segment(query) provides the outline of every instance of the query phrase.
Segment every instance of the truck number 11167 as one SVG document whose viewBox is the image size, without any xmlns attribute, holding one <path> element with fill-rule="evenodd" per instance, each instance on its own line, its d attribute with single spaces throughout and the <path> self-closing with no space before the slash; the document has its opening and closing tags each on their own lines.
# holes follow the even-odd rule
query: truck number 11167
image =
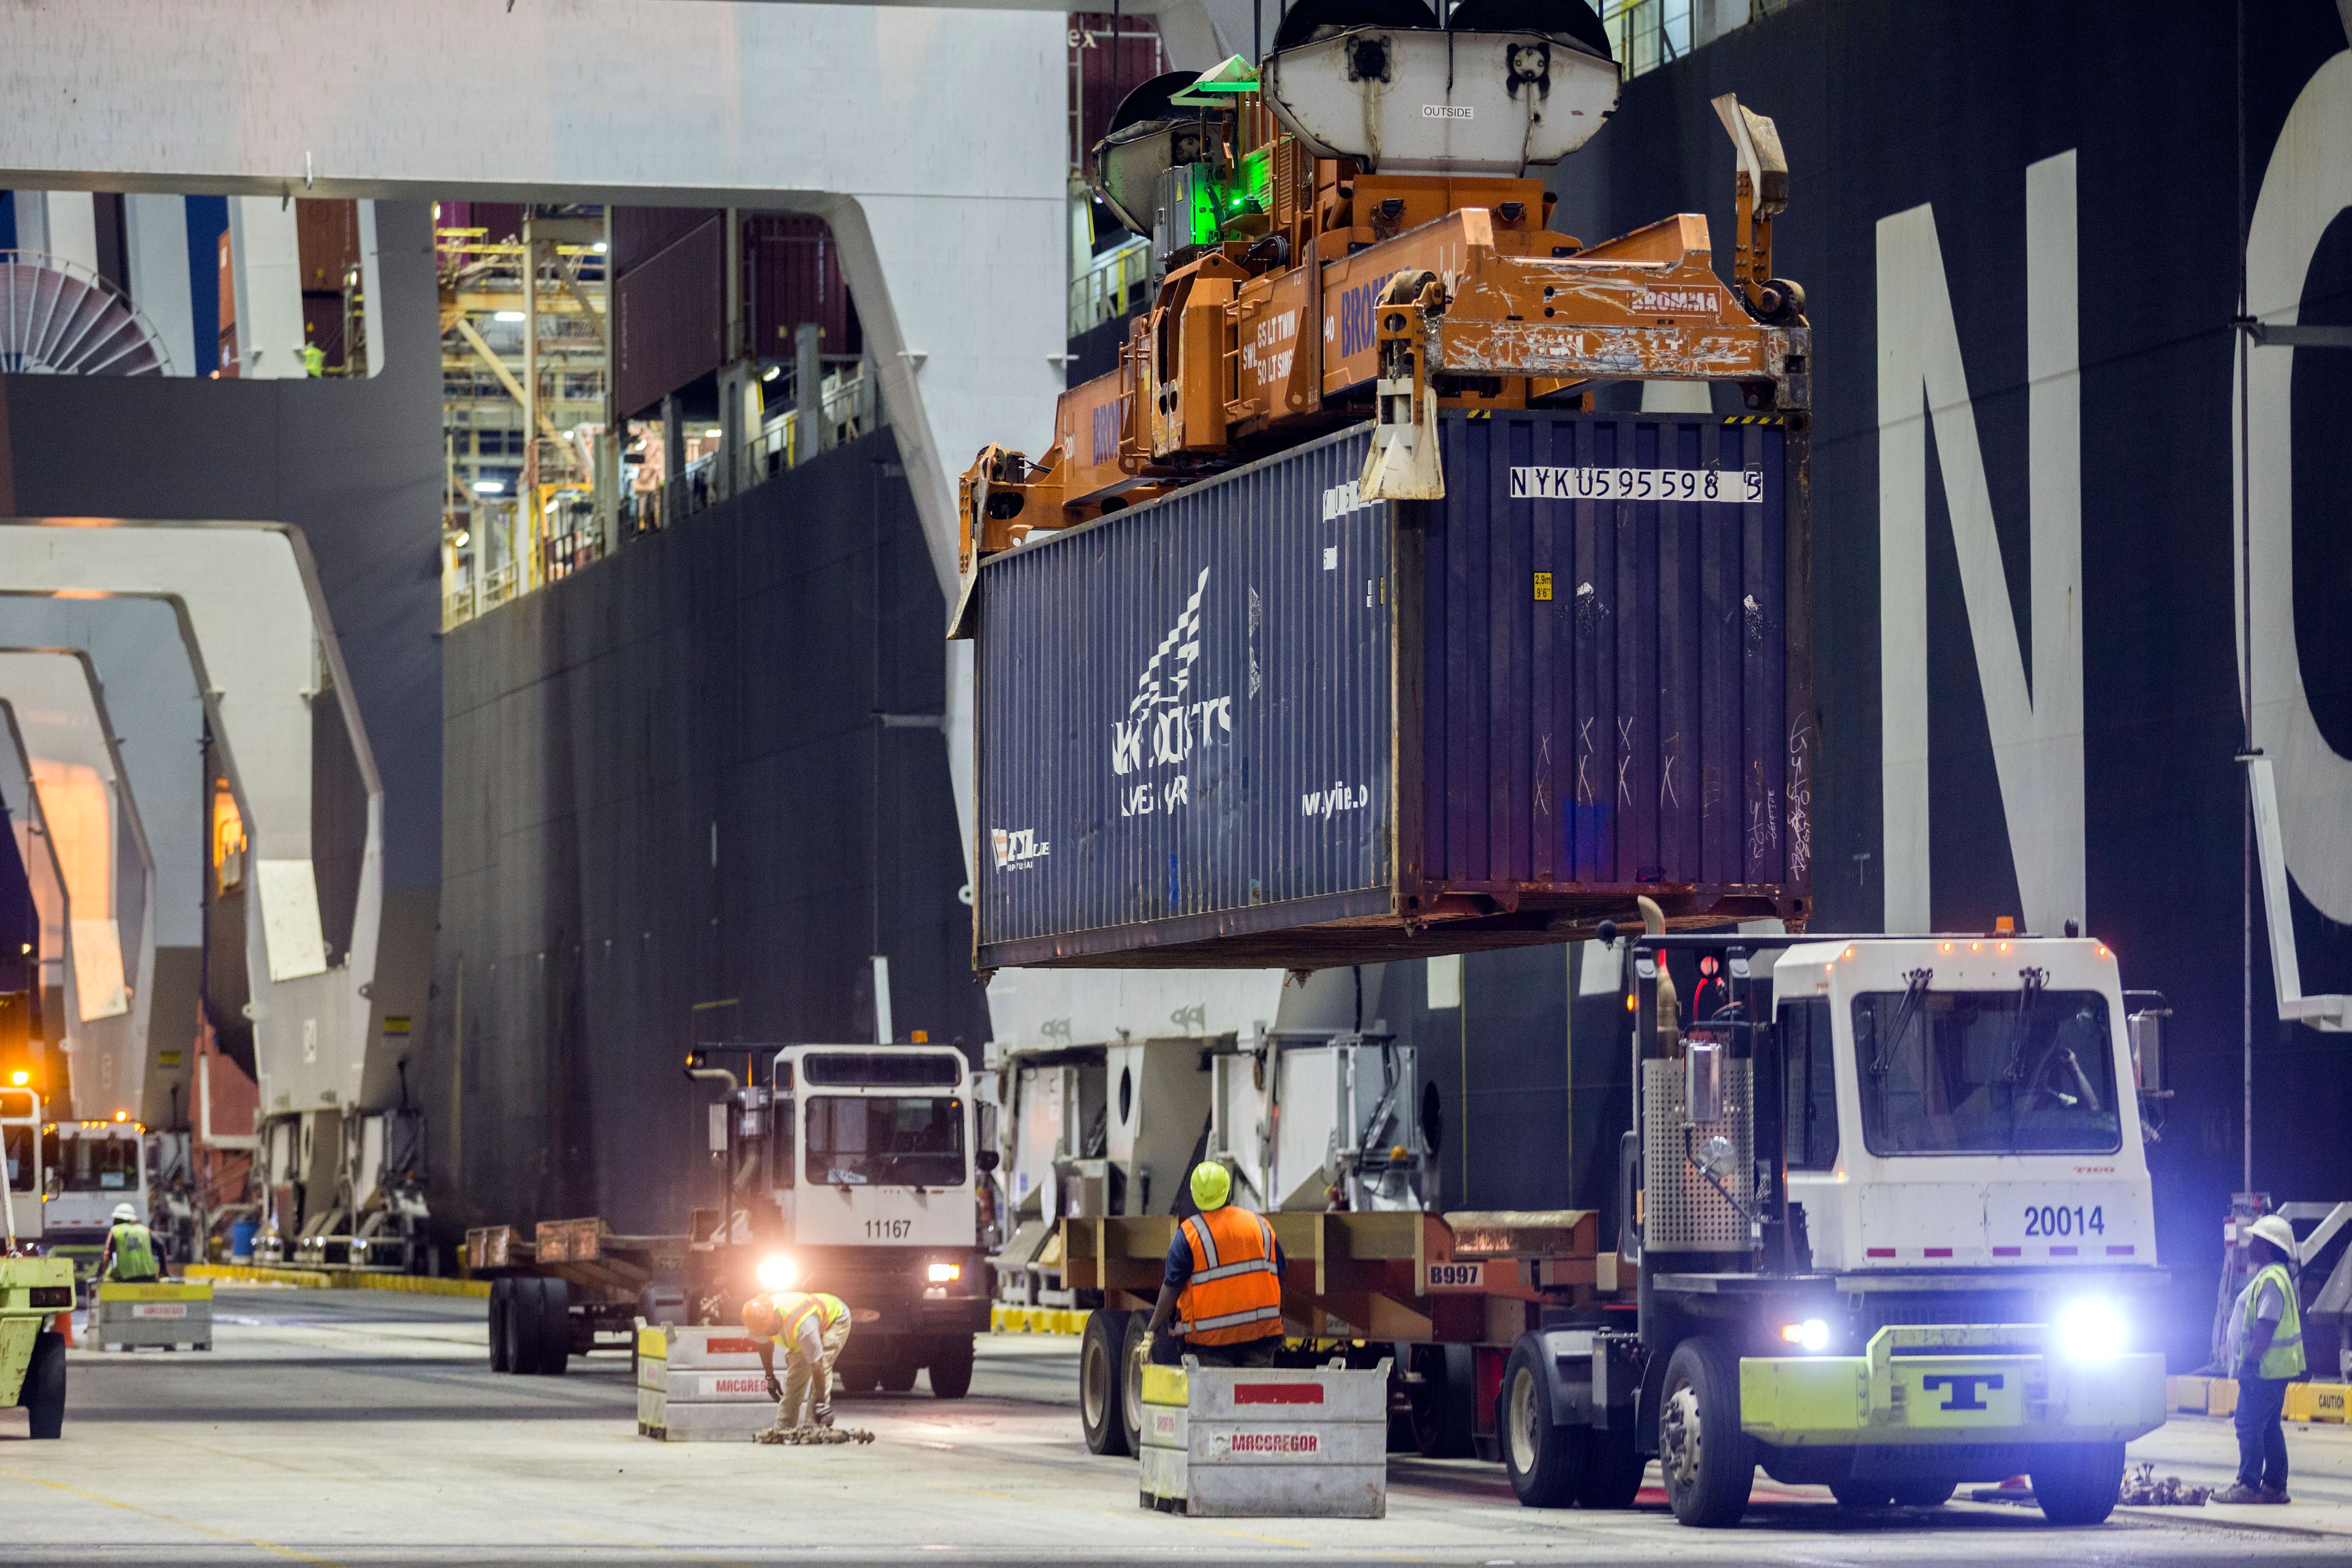
<svg viewBox="0 0 2352 1568">
<path fill-rule="evenodd" d="M 902 1240 L 911 1232 L 911 1220 L 904 1218 L 888 1219 L 877 1218 L 866 1220 L 865 1229 L 866 1238 L 874 1240 Z"/>
</svg>

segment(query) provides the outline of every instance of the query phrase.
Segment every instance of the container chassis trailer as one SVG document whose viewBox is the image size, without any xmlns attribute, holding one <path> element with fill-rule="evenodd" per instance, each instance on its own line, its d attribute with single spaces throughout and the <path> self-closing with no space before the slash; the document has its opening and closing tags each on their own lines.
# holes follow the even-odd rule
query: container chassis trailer
<svg viewBox="0 0 2352 1568">
<path fill-rule="evenodd" d="M 1654 1458 L 1677 1520 L 1702 1528 L 1737 1523 L 1759 1467 L 1784 1484 L 1825 1484 L 1848 1507 L 1940 1503 L 1962 1482 L 2025 1474 L 2053 1523 L 2099 1523 L 2116 1504 L 2126 1442 L 2161 1426 L 2166 1410 L 2164 1358 L 2133 1345 L 2134 1299 L 2162 1287 L 2130 1047 L 2143 1016 L 2127 1013 L 2113 952 L 2093 939 L 1958 932 L 1918 937 L 1666 933 L 1654 904 L 1630 948 L 1635 1115 L 1618 1160 L 1615 1251 L 1591 1247 L 1589 1214 L 1547 1239 L 1521 1215 L 1269 1215 L 1286 1251 L 1285 1324 L 1306 1356 L 1333 1340 L 1357 1356 L 1393 1355 L 1400 1373 L 1394 1402 L 1423 1453 L 1497 1457 L 1525 1506 L 1627 1507 Z M 1128 1440 L 1143 1327 L 1173 1219 L 1068 1221 L 1062 1229 L 1065 1280 L 1103 1290 L 1082 1351 L 1082 1415 L 1095 1452 L 1119 1452 Z"/>
</svg>

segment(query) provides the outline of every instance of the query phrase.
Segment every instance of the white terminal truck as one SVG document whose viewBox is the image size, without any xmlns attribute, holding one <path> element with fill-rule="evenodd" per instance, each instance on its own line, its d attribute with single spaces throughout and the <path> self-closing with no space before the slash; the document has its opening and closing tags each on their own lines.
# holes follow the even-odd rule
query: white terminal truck
<svg viewBox="0 0 2352 1568">
<path fill-rule="evenodd" d="M 2134 1298 L 2162 1281 L 2116 957 L 2100 942 L 2000 933 L 1899 937 L 1660 935 L 1657 920 L 1631 944 L 1636 1115 L 1622 1160 L 1621 1258 L 1635 1265 L 1635 1301 L 1550 1321 L 1517 1340 L 1496 1396 L 1499 1446 L 1517 1497 L 1534 1507 L 1624 1494 L 1624 1469 L 1654 1454 L 1675 1513 L 1686 1525 L 1727 1526 L 1741 1518 L 1757 1465 L 1783 1483 L 1826 1484 L 1849 1507 L 1942 1502 L 1958 1483 L 2028 1473 L 2042 1512 L 2055 1523 L 2098 1522 L 2116 1506 L 2126 1443 L 2164 1422 L 2163 1357 L 2134 1343 Z"/>
<path fill-rule="evenodd" d="M 2164 1361 L 2134 1339 L 2135 1299 L 2161 1283 L 2139 1111 L 2138 1046 L 2163 1007 L 2127 1015 L 2115 955 L 2098 941 L 1999 932 L 1911 937 L 1665 932 L 1658 907 L 1643 899 L 1644 934 L 1600 931 L 1624 988 L 1635 1096 L 1612 1193 L 1617 1247 L 1601 1251 L 1595 1211 L 1427 1213 L 1403 1163 L 1426 1153 L 1411 1092 L 1380 1092 L 1364 1136 L 1359 1113 L 1286 1095 L 1282 1131 L 1304 1171 L 1324 1148 L 1390 1149 L 1390 1168 L 1328 1192 L 1325 1180 L 1265 1182 L 1247 1130 L 1267 1124 L 1227 1091 L 1281 1078 L 1282 1040 L 1174 1051 L 1161 1067 L 1202 1060 L 1197 1100 L 1210 1131 L 1198 1145 L 1258 1194 L 1287 1257 L 1283 1301 L 1293 1361 L 1392 1362 L 1392 1405 L 1426 1455 L 1499 1458 L 1526 1506 L 1630 1507 L 1654 1457 L 1682 1523 L 1724 1527 L 1742 1517 L 1757 1467 L 1787 1484 L 1825 1484 L 1850 1508 L 1941 1503 L 1961 1482 L 2030 1475 L 2041 1510 L 2056 1523 L 2098 1522 L 2116 1504 L 2126 1443 L 2164 1421 Z M 1135 1451 L 1142 1326 L 1175 1225 L 1165 1195 L 1139 1205 L 1136 1173 L 1061 1194 L 1055 1262 L 1013 1261 L 1093 1307 L 1081 1355 L 1081 1419 L 1095 1453 Z"/>
<path fill-rule="evenodd" d="M 988 1326 L 989 1304 L 976 1174 L 995 1167 L 997 1155 L 978 1146 L 971 1075 L 960 1050 L 945 1045 L 734 1045 L 706 1047 L 688 1058 L 689 1076 L 724 1088 L 724 1099 L 708 1106 L 709 1146 L 722 1200 L 692 1210 L 685 1235 L 621 1236 L 596 1218 L 541 1222 L 527 1240 L 519 1226 L 488 1226 L 467 1233 L 474 1272 L 491 1278 L 491 1365 L 501 1372 L 561 1374 L 570 1355 L 630 1344 L 633 1321 L 739 1323 L 743 1300 L 762 1289 L 797 1289 L 837 1294 L 852 1310 L 856 1326 L 838 1372 L 850 1390 L 907 1391 L 925 1371 L 935 1396 L 961 1399 L 970 1388 L 976 1333 Z"/>
</svg>

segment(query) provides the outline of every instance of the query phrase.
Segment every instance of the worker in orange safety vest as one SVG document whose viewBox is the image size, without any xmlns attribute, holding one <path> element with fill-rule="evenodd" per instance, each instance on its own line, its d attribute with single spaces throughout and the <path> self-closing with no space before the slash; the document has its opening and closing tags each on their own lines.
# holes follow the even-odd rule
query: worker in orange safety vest
<svg viewBox="0 0 2352 1568">
<path fill-rule="evenodd" d="M 1281 1279 L 1286 1259 L 1266 1219 L 1231 1203 L 1231 1174 L 1223 1164 L 1206 1161 L 1194 1168 L 1189 1184 L 1198 1213 L 1182 1219 L 1166 1256 L 1162 1285 L 1146 1335 L 1146 1359 L 1169 1365 L 1189 1353 L 1207 1365 L 1269 1366 L 1283 1337 Z M 1161 1339 L 1172 1324 L 1174 1345 Z"/>
</svg>

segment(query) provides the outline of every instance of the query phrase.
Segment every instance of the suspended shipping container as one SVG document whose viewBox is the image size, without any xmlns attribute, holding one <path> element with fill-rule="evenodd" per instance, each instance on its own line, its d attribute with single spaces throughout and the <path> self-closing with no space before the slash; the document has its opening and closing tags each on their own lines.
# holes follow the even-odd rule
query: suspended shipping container
<svg viewBox="0 0 2352 1568">
<path fill-rule="evenodd" d="M 1807 914 L 1812 745 L 1805 604 L 1808 542 L 1802 438 L 1770 417 L 1507 412 L 1443 419 L 1444 500 L 1365 504 L 1357 492 L 1370 427 L 1339 433 L 1076 530 L 1044 534 L 981 565 L 978 588 L 976 966 L 1315 967 L 1568 940 L 1652 897 L 1681 925 Z"/>
</svg>

